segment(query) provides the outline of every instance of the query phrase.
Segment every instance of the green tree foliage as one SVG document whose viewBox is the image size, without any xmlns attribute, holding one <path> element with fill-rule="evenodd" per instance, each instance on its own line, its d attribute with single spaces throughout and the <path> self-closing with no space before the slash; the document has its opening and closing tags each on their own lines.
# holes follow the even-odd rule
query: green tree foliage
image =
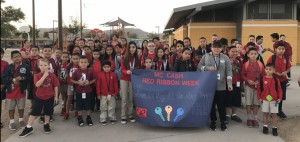
<svg viewBox="0 0 300 142">
<path fill-rule="evenodd" d="M 83 29 L 87 27 L 86 26 L 84 23 L 81 28 L 80 26 L 80 21 L 77 20 L 79 19 L 75 19 L 72 17 L 70 17 L 70 23 L 68 25 L 64 25 L 64 28 L 67 29 L 67 30 L 69 33 L 74 35 L 77 36 L 78 32 Z"/>
</svg>

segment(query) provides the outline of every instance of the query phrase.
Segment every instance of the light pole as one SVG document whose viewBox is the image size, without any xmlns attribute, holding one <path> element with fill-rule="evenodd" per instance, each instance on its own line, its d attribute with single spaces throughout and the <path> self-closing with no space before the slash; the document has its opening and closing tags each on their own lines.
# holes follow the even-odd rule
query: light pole
<svg viewBox="0 0 300 142">
<path fill-rule="evenodd" d="M 80 36 L 82 39 L 82 0 L 80 0 Z M 77 34 L 77 33 L 76 32 L 76 34 Z"/>
<path fill-rule="evenodd" d="M 63 48 L 63 44 L 62 29 L 62 0 L 58 0 L 58 49 L 62 50 Z"/>
<path fill-rule="evenodd" d="M 159 36 L 159 26 L 154 27 L 158 29 L 158 38 Z"/>
<path fill-rule="evenodd" d="M 33 27 L 32 28 L 32 32 L 33 44 L 35 47 L 36 43 L 36 39 L 35 35 L 36 37 L 35 33 L 36 35 L 35 30 L 35 0 L 32 0 L 32 8 L 33 22 L 32 20 L 33 24 L 32 22 Z"/>
<path fill-rule="evenodd" d="M 55 32 L 54 31 L 54 23 L 59 21 L 55 20 L 53 20 L 53 29 L 52 33 L 53 37 L 53 47 L 55 42 L 54 35 L 54 33 L 57 33 Z"/>
</svg>

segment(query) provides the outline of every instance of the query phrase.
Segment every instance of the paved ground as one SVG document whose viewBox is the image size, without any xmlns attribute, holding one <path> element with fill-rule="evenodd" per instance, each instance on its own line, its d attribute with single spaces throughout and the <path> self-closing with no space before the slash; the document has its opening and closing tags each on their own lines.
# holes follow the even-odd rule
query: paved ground
<svg viewBox="0 0 300 142">
<path fill-rule="evenodd" d="M 117 124 L 104 126 L 100 125 L 98 120 L 99 116 L 99 112 L 94 112 L 92 115 L 94 123 L 93 127 L 86 126 L 78 128 L 76 118 L 72 116 L 69 121 L 66 122 L 62 121 L 62 117 L 58 115 L 61 108 L 60 106 L 55 108 L 55 121 L 51 123 L 52 133 L 44 135 L 42 125 L 37 122 L 34 125 L 34 133 L 25 138 L 19 138 L 20 131 L 9 137 L 5 142 L 22 142 L 26 141 L 35 142 L 46 142 L 50 141 L 61 142 L 92 141 L 113 142 L 178 142 L 184 141 L 191 142 L 197 141 L 224 142 L 264 142 L 268 141 L 277 142 L 283 142 L 284 140 L 279 137 L 274 137 L 271 135 L 263 135 L 261 132 L 261 128 L 248 128 L 245 123 L 241 124 L 230 121 L 228 127 L 228 131 L 222 132 L 219 128 L 214 132 L 210 131 L 208 127 L 197 129 L 195 128 L 189 129 L 149 127 L 138 123 L 129 123 L 125 125 L 120 124 L 120 120 Z M 288 100 L 284 102 L 284 110 L 289 117 L 300 115 L 300 90 L 296 81 L 300 74 L 300 66 L 293 67 L 292 74 L 292 84 L 288 89 L 287 96 Z M 246 119 L 246 114 L 244 109 L 240 109 L 238 113 L 245 121 Z M 118 108 L 118 114 L 121 112 Z"/>
</svg>

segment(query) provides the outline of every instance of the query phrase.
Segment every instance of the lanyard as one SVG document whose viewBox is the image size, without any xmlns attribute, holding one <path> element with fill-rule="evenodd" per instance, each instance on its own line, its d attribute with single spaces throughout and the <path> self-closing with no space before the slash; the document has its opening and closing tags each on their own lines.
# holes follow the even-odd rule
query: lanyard
<svg viewBox="0 0 300 142">
<path fill-rule="evenodd" d="M 206 54 L 206 50 L 203 49 L 202 52 L 204 56 Z"/>
<path fill-rule="evenodd" d="M 130 70 L 133 70 L 135 65 L 135 59 L 134 57 L 132 65 L 130 61 L 129 62 L 130 66 Z"/>
<path fill-rule="evenodd" d="M 165 72 L 166 70 L 167 66 L 166 68 L 167 64 L 167 60 L 165 60 L 164 62 L 163 60 L 164 70 Z"/>
<path fill-rule="evenodd" d="M 267 83 L 270 85 L 267 85 L 268 91 L 267 91 L 269 96 L 273 82 L 274 79 L 272 78 L 270 83 Z"/>
<path fill-rule="evenodd" d="M 256 80 L 258 80 L 259 77 L 258 74 L 254 69 L 253 64 L 251 62 L 250 64 L 252 71 L 255 75 Z M 259 68 L 259 65 L 257 61 L 256 63 L 258 67 Z M 260 69 L 257 69 L 259 70 L 258 73 L 259 71 L 260 73 Z"/>
<path fill-rule="evenodd" d="M 215 58 L 216 58 L 213 54 L 214 63 L 215 61 L 215 66 L 219 72 L 220 60 L 220 55 L 218 55 L 219 59 L 219 63 L 218 65 Z"/>
<path fill-rule="evenodd" d="M 109 77 L 110 79 L 110 74 L 109 72 L 108 81 L 107 78 L 106 74 L 105 72 L 105 76 L 107 88 L 109 93 L 110 93 L 110 80 Z"/>
</svg>

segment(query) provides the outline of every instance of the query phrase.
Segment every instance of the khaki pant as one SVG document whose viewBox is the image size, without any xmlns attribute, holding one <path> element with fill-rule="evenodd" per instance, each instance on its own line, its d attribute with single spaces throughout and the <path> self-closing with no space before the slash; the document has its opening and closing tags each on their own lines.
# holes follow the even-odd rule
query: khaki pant
<svg viewBox="0 0 300 142">
<path fill-rule="evenodd" d="M 262 107 L 262 112 L 269 113 L 278 113 L 278 108 L 279 104 L 278 104 L 275 106 L 276 101 L 271 101 L 271 102 L 263 100 Z"/>
<path fill-rule="evenodd" d="M 100 115 L 100 122 L 108 121 L 107 120 L 107 116 L 108 116 L 110 120 L 116 120 L 116 115 L 115 111 L 116 105 L 116 101 L 114 96 L 111 96 L 111 97 L 110 101 L 107 100 L 107 96 L 101 96 L 100 107 L 101 112 Z"/>
<path fill-rule="evenodd" d="M 127 119 L 127 115 L 128 115 L 130 119 L 131 118 L 133 117 L 133 97 L 132 86 L 131 82 L 123 80 L 120 80 L 121 96 L 122 103 L 121 104 L 121 119 Z"/>
<path fill-rule="evenodd" d="M 25 100 L 26 100 L 24 96 L 23 98 L 17 99 L 6 99 L 6 110 L 15 110 L 16 106 L 18 109 L 19 110 L 23 110 L 25 107 Z"/>
</svg>

